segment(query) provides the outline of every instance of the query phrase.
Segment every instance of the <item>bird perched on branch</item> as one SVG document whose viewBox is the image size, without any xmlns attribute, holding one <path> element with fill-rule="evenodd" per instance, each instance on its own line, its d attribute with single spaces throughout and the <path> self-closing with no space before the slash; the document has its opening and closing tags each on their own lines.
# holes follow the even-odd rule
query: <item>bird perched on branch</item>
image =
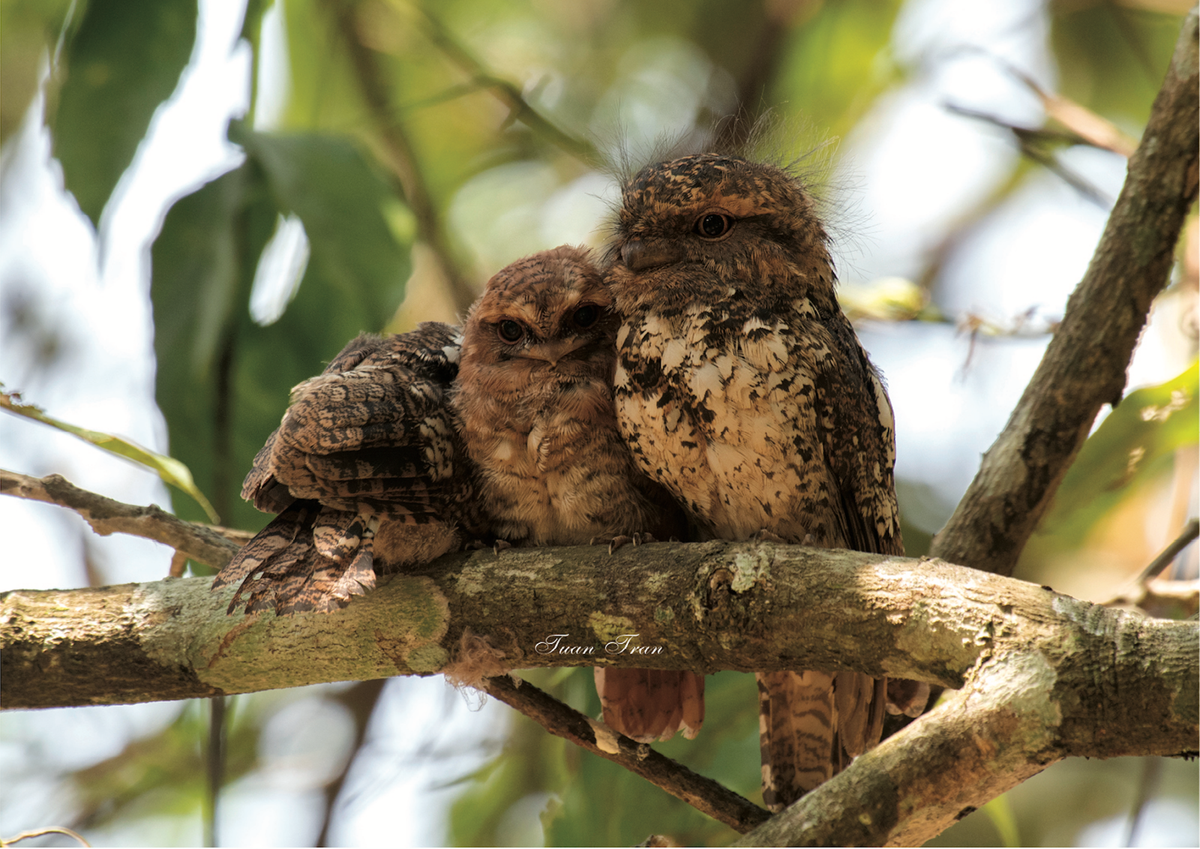
<svg viewBox="0 0 1200 849">
<path fill-rule="evenodd" d="M 828 236 L 809 190 L 786 170 L 729 156 L 702 153 L 648 166 L 624 183 L 616 229 L 606 257 L 606 277 L 623 322 L 617 334 L 616 405 L 619 428 L 642 470 L 677 496 L 705 537 L 729 540 L 763 539 L 882 553 L 903 553 L 893 476 L 894 446 L 892 411 L 883 384 L 838 305 Z M 764 799 L 776 811 L 828 778 L 880 739 L 886 696 L 886 682 L 853 672 L 798 671 L 758 673 Z"/>
<path fill-rule="evenodd" d="M 270 609 L 282 614 L 305 611 L 328 612 L 344 606 L 350 598 L 375 587 L 376 575 L 427 562 L 455 549 L 483 528 L 483 517 L 476 508 L 474 474 L 448 405 L 448 393 L 459 368 L 460 330 L 440 323 L 424 323 L 411 332 L 385 338 L 363 335 L 350 342 L 321 375 L 296 386 L 282 422 L 257 455 L 241 494 L 261 510 L 278 514 L 214 579 L 213 588 L 239 583 L 228 612 L 244 605 L 248 613 Z"/>
<path fill-rule="evenodd" d="M 434 323 L 388 339 L 360 336 L 320 376 L 298 385 L 282 423 L 257 456 L 242 493 L 261 509 L 280 514 L 218 575 L 213 588 L 241 581 L 229 609 L 292 611 L 335 609 L 374 585 L 375 573 L 427 562 L 473 538 L 491 537 L 506 545 L 567 545 L 682 533 L 684 516 L 669 494 L 638 471 L 617 429 L 612 390 L 617 323 L 609 293 L 585 249 L 563 246 L 519 261 L 496 273 L 469 312 L 463 331 Z M 703 721 L 703 676 L 681 671 L 598 668 L 595 679 L 608 723 L 640 741 L 670 738 L 678 729 L 693 737 Z"/>
<path fill-rule="evenodd" d="M 612 394 L 617 318 L 611 308 L 611 297 L 586 250 L 564 246 L 515 263 L 493 277 L 464 324 L 460 374 L 451 400 L 468 454 L 478 470 L 479 492 L 494 535 L 514 545 L 584 545 L 596 539 L 620 541 L 647 532 L 663 538 L 683 532 L 683 514 L 667 493 L 638 471 L 618 432 Z M 699 731 L 703 718 L 703 676 L 683 671 L 631 669 L 596 669 L 596 685 L 608 724 L 630 737 L 644 741 L 667 739 L 680 729 L 689 737 Z"/>
</svg>

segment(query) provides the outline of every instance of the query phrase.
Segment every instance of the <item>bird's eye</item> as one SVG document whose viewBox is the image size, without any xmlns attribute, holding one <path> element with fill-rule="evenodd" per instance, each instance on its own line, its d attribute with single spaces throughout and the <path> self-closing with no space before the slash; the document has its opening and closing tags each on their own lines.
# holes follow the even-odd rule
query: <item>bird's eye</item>
<svg viewBox="0 0 1200 849">
<path fill-rule="evenodd" d="M 694 227 L 695 232 L 704 238 L 713 239 L 719 238 L 728 233 L 732 226 L 732 220 L 729 216 L 722 213 L 710 212 L 701 216 L 697 220 Z"/>
<path fill-rule="evenodd" d="M 525 333 L 525 329 L 519 322 L 512 320 L 503 320 L 496 325 L 498 336 L 505 342 L 511 344 L 515 344 L 521 341 L 524 337 Z"/>
<path fill-rule="evenodd" d="M 578 328 L 585 329 L 593 325 L 598 319 L 600 315 L 599 309 L 596 305 L 590 304 L 585 304 L 577 309 L 573 315 L 573 319 L 574 323 Z"/>
</svg>

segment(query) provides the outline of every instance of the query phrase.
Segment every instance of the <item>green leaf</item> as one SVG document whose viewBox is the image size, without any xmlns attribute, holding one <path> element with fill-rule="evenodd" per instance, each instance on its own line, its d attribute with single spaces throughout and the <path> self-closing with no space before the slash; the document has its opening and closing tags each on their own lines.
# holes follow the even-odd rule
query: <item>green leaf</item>
<svg viewBox="0 0 1200 849">
<path fill-rule="evenodd" d="M 91 0 L 65 54 L 66 75 L 53 119 L 54 153 L 61 163 L 67 188 L 75 195 L 81 209 L 95 224 L 123 172 L 128 168 L 159 104 L 171 95 L 190 56 L 196 34 L 197 0 L 159 0 L 153 3 L 136 3 L 125 0 Z"/>
<path fill-rule="evenodd" d="M 257 133 L 233 126 L 230 137 L 243 145 L 251 158 L 262 168 L 279 212 L 292 213 L 301 218 L 311 247 L 313 267 L 306 280 L 316 276 L 347 298 L 367 298 L 367 302 L 357 305 L 366 315 L 377 317 L 362 329 L 382 327 L 399 301 L 394 297 L 411 272 L 407 244 L 400 244 L 388 221 L 387 210 L 398 203 L 394 191 L 351 142 L 344 138 L 315 134 Z"/>
<path fill-rule="evenodd" d="M 233 457 L 247 450 L 242 440 L 235 441 L 238 412 L 234 402 L 239 332 L 248 319 L 243 319 L 258 256 L 271 233 L 277 214 L 256 168 L 248 163 L 210 182 L 172 207 L 152 248 L 152 298 L 155 324 L 156 398 L 167 422 L 172 453 L 184 459 L 213 497 L 219 511 L 229 523 L 238 500 L 235 484 L 238 474 Z"/>
<path fill-rule="evenodd" d="M 6 141 L 22 121 L 39 86 L 40 69 L 47 55 L 54 47 L 68 21 L 68 13 L 78 19 L 82 4 L 76 4 L 68 0 L 0 0 L 0 78 L 3 82 L 3 96 L 0 100 L 0 143 Z"/>
<path fill-rule="evenodd" d="M 781 66 L 773 81 L 775 102 L 803 104 L 802 115 L 822 134 L 832 137 L 845 136 L 879 95 L 895 82 L 900 73 L 890 53 L 895 21 L 902 5 L 898 0 L 852 0 L 816 6 L 812 19 L 803 25 L 791 28 L 786 37 L 786 47 L 780 54 Z M 799 154 L 804 154 L 813 141 L 801 133 Z"/>
<path fill-rule="evenodd" d="M 163 481 L 188 493 L 204 509 L 210 521 L 217 522 L 218 518 L 210 503 L 196 486 L 191 473 L 187 466 L 174 458 L 151 451 L 128 439 L 114 435 L 75 426 L 49 416 L 40 407 L 19 403 L 19 394 L 0 392 L 0 407 L 14 414 L 35 420 L 75 436 L 106 451 L 125 458 L 156 472 Z"/>
<path fill-rule="evenodd" d="M 152 250 L 152 291 L 158 366 L 156 396 L 167 423 L 173 453 L 188 463 L 228 523 L 249 529 L 263 524 L 262 516 L 240 500 L 240 484 L 258 449 L 281 419 L 292 386 L 318 373 L 348 341 L 362 331 L 380 331 L 397 307 L 409 272 L 409 244 L 399 241 L 387 225 L 384 209 L 399 202 L 353 144 L 341 138 L 254 133 L 235 127 L 232 135 L 247 145 L 247 162 L 178 202 L 169 212 Z M 249 305 L 256 269 L 280 215 L 296 214 L 304 225 L 313 255 L 305 275 L 282 317 L 264 328 L 252 320 Z"/>
<path fill-rule="evenodd" d="M 1039 534 L 1054 534 L 1056 546 L 1069 547 L 1078 545 L 1097 522 L 1120 501 L 1129 488 L 1155 474 L 1157 468 L 1179 448 L 1197 443 L 1199 365 L 1195 363 L 1176 378 L 1160 385 L 1130 392 L 1087 440 L 1056 494 L 1054 502 L 1043 521 Z"/>
</svg>

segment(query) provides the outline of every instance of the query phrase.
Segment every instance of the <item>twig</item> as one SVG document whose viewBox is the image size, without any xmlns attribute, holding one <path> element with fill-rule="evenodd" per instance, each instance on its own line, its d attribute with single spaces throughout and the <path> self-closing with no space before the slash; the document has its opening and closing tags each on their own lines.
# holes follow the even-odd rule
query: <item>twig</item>
<svg viewBox="0 0 1200 849">
<path fill-rule="evenodd" d="M 39 479 L 0 468 L 0 494 L 55 504 L 75 511 L 100 535 L 123 533 L 150 539 L 170 546 L 191 559 L 218 569 L 223 568 L 251 535 L 245 532 L 184 521 L 154 505 L 146 507 L 131 505 L 76 487 L 60 475 L 52 475 Z"/>
<path fill-rule="evenodd" d="M 1124 390 L 1127 367 L 1153 301 L 1167 283 L 1180 230 L 1197 193 L 1200 127 L 1197 58 L 1197 16 L 1194 9 L 1185 20 L 1166 79 L 1154 104 L 1142 142 L 1130 161 L 1128 176 L 1085 277 L 1070 298 L 1061 326 L 1003 432 L 986 454 L 980 470 L 947 525 L 936 535 L 931 553 L 946 560 L 1005 575 L 1011 574 L 1022 549 L 1043 515 L 1104 403 L 1119 404 Z"/>
<path fill-rule="evenodd" d="M 1045 90 L 1030 76 L 1013 64 L 994 54 L 986 53 L 989 57 L 1030 89 L 1039 100 L 1047 116 L 1066 127 L 1082 141 L 1092 146 L 1110 151 L 1127 158 L 1131 156 L 1137 147 L 1137 141 L 1129 136 L 1113 123 L 1066 97 Z"/>
<path fill-rule="evenodd" d="M 0 847 L 8 847 L 22 840 L 53 834 L 62 834 L 77 840 L 83 847 L 90 847 L 90 843 L 78 833 L 66 827 L 48 827 L 20 833 L 11 838 L 0 838 Z"/>
<path fill-rule="evenodd" d="M 1152 579 L 1165 570 L 1186 547 L 1200 535 L 1200 520 L 1193 518 L 1185 527 L 1178 537 L 1167 546 L 1146 568 L 1138 577 L 1138 583 L 1143 583 Z"/>
<path fill-rule="evenodd" d="M 423 6 L 417 6 L 428 26 L 430 40 L 480 88 L 488 90 L 510 110 L 510 120 L 521 122 L 569 154 L 587 163 L 596 163 L 600 158 L 592 145 L 561 130 L 529 104 L 515 84 L 492 73 L 456 39 L 445 25 Z"/>
<path fill-rule="evenodd" d="M 1088 199 L 1105 209 L 1112 205 L 1112 198 L 1085 178 L 1060 162 L 1045 147 L 1055 143 L 1077 144 L 1088 142 L 1084 138 L 1075 134 L 1018 125 L 994 115 L 952 103 L 946 103 L 945 108 L 950 112 L 994 125 L 1011 133 L 1023 155 L 1055 174 Z"/>
<path fill-rule="evenodd" d="M 1162 775 L 1162 760 L 1154 758 L 1149 758 L 1144 760 L 1142 777 L 1138 783 L 1137 796 L 1129 816 L 1129 821 L 1123 846 L 1130 847 L 1138 846 L 1137 839 L 1140 827 L 1144 820 L 1148 802 L 1158 789 Z"/>
<path fill-rule="evenodd" d="M 227 704 L 226 697 L 218 696 L 209 700 L 208 738 L 203 761 L 206 773 L 205 790 L 202 802 L 204 846 L 217 847 L 217 828 L 226 761 L 226 736 Z"/>
<path fill-rule="evenodd" d="M 356 683 L 348 688 L 326 696 L 342 705 L 351 717 L 353 724 L 353 741 L 350 752 L 337 776 L 322 787 L 324 799 L 321 829 L 314 845 L 320 847 L 331 847 L 330 834 L 335 806 L 344 788 L 350 772 L 359 761 L 359 755 L 363 752 L 368 725 L 382 694 L 386 678 Z"/>
<path fill-rule="evenodd" d="M 509 675 L 483 679 L 475 686 L 540 724 L 548 731 L 631 771 L 707 815 L 742 833 L 746 833 L 769 818 L 769 813 L 718 782 L 695 773 L 686 767 L 643 744 L 637 742 L 578 712 L 526 681 Z"/>
</svg>

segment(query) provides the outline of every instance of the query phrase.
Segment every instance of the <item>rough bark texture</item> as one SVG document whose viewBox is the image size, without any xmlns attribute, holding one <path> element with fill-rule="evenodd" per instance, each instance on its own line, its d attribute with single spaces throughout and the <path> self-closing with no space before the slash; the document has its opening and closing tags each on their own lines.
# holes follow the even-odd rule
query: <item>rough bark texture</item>
<svg viewBox="0 0 1200 849">
<path fill-rule="evenodd" d="M 443 558 L 420 575 L 400 575 L 336 614 L 225 616 L 229 592 L 210 592 L 207 579 L 177 579 L 94 589 L 7 592 L 0 597 L 0 703 L 5 708 L 108 704 L 227 694 L 332 681 L 439 672 L 457 655 L 465 630 L 486 641 L 491 664 L 510 668 L 607 664 L 702 670 L 843 669 L 917 679 L 955 688 L 971 683 L 983 668 L 1043 666 L 1055 680 L 1044 688 L 1054 720 L 1046 729 L 1065 755 L 1178 754 L 1195 750 L 1199 679 L 1196 623 L 1156 620 L 1075 600 L 1035 585 L 934 561 L 777 545 L 716 543 L 631 546 L 612 555 L 597 547 L 480 552 Z M 991 682 L 1003 689 L 1003 674 Z"/>
<path fill-rule="evenodd" d="M 1188 750 L 1172 753 L 1196 755 L 1197 693 L 1151 683 L 1139 684 L 1148 657 L 1158 683 L 1189 677 L 1184 670 L 1195 661 L 1195 636 L 1163 642 L 1155 620 L 1125 615 L 1060 596 L 1052 606 L 1058 614 L 1079 627 L 1036 646 L 1000 645 L 971 672 L 965 685 L 930 713 L 855 761 L 854 765 L 736 843 L 742 846 L 809 845 L 921 845 L 982 805 L 1067 756 L 1109 757 L 1142 753 L 1127 733 L 1144 741 L 1155 733 L 1143 722 L 1156 710 L 1149 703 L 1170 704 L 1180 717 L 1190 717 L 1180 728 Z M 1093 680 L 1095 689 L 1080 684 Z"/>
<path fill-rule="evenodd" d="M 1011 574 L 1022 548 L 1038 524 L 1103 405 L 1120 403 L 1126 381 L 1126 370 L 1153 301 L 1168 282 L 1175 249 L 1184 220 L 1197 195 L 1197 171 L 1200 146 L 1197 56 L 1197 17 L 1194 9 L 1185 21 L 1167 76 L 1156 100 L 1141 143 L 1129 162 L 1127 178 L 1085 277 L 1070 298 L 1062 322 L 1007 425 L 983 459 L 981 468 L 951 519 L 934 540 L 932 554 L 950 561 L 1001 574 Z"/>
</svg>

